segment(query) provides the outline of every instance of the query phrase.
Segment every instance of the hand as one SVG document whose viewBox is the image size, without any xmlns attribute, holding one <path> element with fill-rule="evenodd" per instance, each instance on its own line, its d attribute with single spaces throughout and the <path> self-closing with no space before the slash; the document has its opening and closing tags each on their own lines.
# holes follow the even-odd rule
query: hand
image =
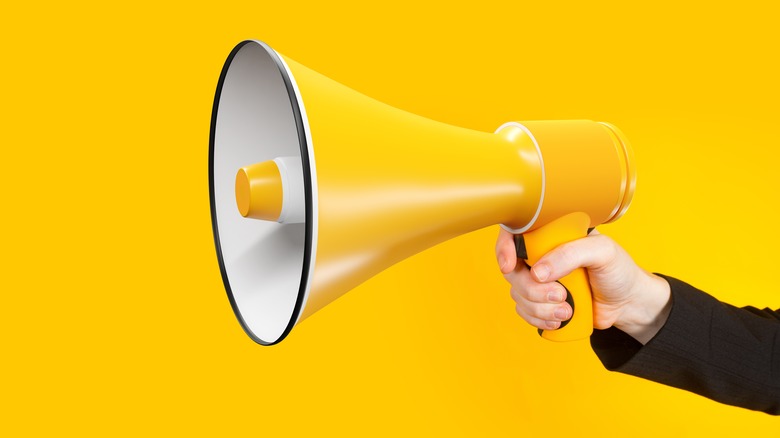
<svg viewBox="0 0 780 438">
<path fill-rule="evenodd" d="M 594 231 L 587 237 L 561 245 L 543 256 L 530 270 L 522 261 L 518 263 L 512 234 L 502 229 L 497 240 L 496 253 L 501 271 L 511 286 L 511 295 L 516 304 L 516 311 L 528 323 L 540 329 L 549 330 L 557 329 L 562 322 L 572 317 L 572 308 L 565 302 L 566 290 L 556 281 L 579 267 L 586 268 L 593 294 L 594 329 L 604 329 L 614 326 L 629 334 L 643 344 L 647 343 L 665 323 L 671 308 L 670 289 L 668 282 L 662 278 L 649 273 L 637 266 L 628 253 L 610 238 Z"/>
</svg>

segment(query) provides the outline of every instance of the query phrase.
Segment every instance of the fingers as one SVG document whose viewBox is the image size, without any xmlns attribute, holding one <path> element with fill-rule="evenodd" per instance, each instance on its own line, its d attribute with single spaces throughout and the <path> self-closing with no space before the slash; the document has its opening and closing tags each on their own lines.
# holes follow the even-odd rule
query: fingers
<svg viewBox="0 0 780 438">
<path fill-rule="evenodd" d="M 598 269 L 608 264 L 614 257 L 616 251 L 614 242 L 609 238 L 594 231 L 592 235 L 559 246 L 543 256 L 533 267 L 531 272 L 534 279 L 539 282 L 553 282 L 567 275 L 576 269 L 582 267 L 590 269 Z"/>
<path fill-rule="evenodd" d="M 620 282 L 615 282 L 616 273 L 625 278 L 631 270 L 620 268 L 631 264 L 631 260 L 619 246 L 607 236 L 601 235 L 595 230 L 589 236 L 559 246 L 543 256 L 530 270 L 523 263 L 518 263 L 513 234 L 502 229 L 499 233 L 496 245 L 496 254 L 500 269 L 506 279 L 512 286 L 511 293 L 516 305 L 516 312 L 531 325 L 544 330 L 558 329 L 561 322 L 570 319 L 573 313 L 571 306 L 565 303 L 566 291 L 557 281 L 578 268 L 587 268 L 590 275 L 590 281 L 601 279 L 601 291 L 619 288 Z"/>
<path fill-rule="evenodd" d="M 526 267 L 515 271 L 507 276 L 512 285 L 511 295 L 516 304 L 516 311 L 527 323 L 544 330 L 549 330 L 558 328 L 562 322 L 571 318 L 573 312 L 570 306 L 565 302 L 566 296 L 566 290 L 558 283 L 539 283 L 534 280 Z"/>
<path fill-rule="evenodd" d="M 504 229 L 500 229 L 495 249 L 496 255 L 500 270 L 504 274 L 510 273 L 515 269 L 517 262 L 516 250 L 514 240 L 514 235 Z"/>
</svg>

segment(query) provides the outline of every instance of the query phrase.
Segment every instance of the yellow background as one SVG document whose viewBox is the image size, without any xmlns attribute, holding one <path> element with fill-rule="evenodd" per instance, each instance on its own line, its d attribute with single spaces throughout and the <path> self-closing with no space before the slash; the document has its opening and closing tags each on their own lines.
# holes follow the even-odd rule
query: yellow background
<svg viewBox="0 0 780 438">
<path fill-rule="evenodd" d="M 518 318 L 492 255 L 496 226 L 455 239 L 394 266 L 299 325 L 281 345 L 265 348 L 252 343 L 235 321 L 220 279 L 210 228 L 207 175 L 209 122 L 216 82 L 226 56 L 235 44 L 248 37 L 264 40 L 281 53 L 359 91 L 399 108 L 447 123 L 490 132 L 508 120 L 586 118 L 616 123 L 634 144 L 640 179 L 633 205 L 622 220 L 601 230 L 619 240 L 646 269 L 678 276 L 733 304 L 780 307 L 775 278 L 779 240 L 775 205 L 779 180 L 777 12 L 750 2 L 686 6 L 686 2 L 554 4 L 518 1 L 427 4 L 421 1 L 335 3 L 263 2 L 159 2 L 14 4 L 4 6 L 0 24 L 2 52 L 2 263 L 0 435 L 183 435 L 326 436 L 417 435 L 514 436 L 582 434 L 605 436 L 752 436 L 778 429 L 776 418 L 718 404 L 684 392 L 604 370 L 585 343 L 559 345 L 543 341 Z"/>
</svg>

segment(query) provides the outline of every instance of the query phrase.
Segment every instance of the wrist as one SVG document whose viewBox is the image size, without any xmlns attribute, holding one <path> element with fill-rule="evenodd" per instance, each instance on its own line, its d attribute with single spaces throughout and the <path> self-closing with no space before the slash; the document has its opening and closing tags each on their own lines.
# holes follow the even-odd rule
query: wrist
<svg viewBox="0 0 780 438">
<path fill-rule="evenodd" d="M 633 337 L 644 345 L 657 334 L 666 322 L 671 310 L 671 292 L 669 284 L 666 280 L 658 276 L 642 271 L 642 281 L 637 282 L 635 291 L 631 294 L 634 298 L 626 304 L 620 318 L 613 325 Z"/>
</svg>

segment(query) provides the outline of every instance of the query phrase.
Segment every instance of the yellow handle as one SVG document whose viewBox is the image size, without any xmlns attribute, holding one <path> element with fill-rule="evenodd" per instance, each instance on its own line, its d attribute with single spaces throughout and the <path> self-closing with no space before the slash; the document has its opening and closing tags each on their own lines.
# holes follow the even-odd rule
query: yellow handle
<svg viewBox="0 0 780 438">
<path fill-rule="evenodd" d="M 542 337 L 549 340 L 558 342 L 578 340 L 587 338 L 591 335 L 593 328 L 592 294 L 587 274 L 584 268 L 579 268 L 557 281 L 567 289 L 571 305 L 573 300 L 573 317 L 557 330 L 547 330 L 541 332 Z M 576 212 L 567 215 L 553 221 L 535 230 L 523 234 L 528 263 L 531 267 L 545 254 L 560 245 L 587 236 L 590 219 L 586 213 Z"/>
</svg>

